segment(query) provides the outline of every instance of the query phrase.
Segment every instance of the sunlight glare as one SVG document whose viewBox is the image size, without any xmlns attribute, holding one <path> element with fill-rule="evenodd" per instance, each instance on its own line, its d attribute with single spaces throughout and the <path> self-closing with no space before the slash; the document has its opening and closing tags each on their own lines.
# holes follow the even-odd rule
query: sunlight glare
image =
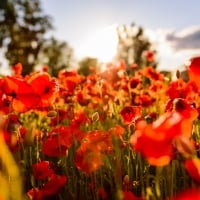
<svg viewBox="0 0 200 200">
<path fill-rule="evenodd" d="M 110 26 L 108 26 L 100 30 L 95 32 L 96 33 L 91 33 L 90 38 L 83 43 L 77 50 L 77 56 L 80 58 L 88 57 L 93 57 L 97 58 L 100 62 L 107 62 L 112 61 L 112 60 L 116 53 L 117 45 L 118 41 L 117 32 L 116 30 L 117 26 L 118 25 L 114 24 Z"/>
</svg>

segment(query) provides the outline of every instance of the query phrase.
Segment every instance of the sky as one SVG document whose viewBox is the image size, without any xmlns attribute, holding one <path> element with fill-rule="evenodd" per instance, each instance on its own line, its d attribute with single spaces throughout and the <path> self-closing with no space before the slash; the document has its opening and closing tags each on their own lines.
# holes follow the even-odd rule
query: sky
<svg viewBox="0 0 200 200">
<path fill-rule="evenodd" d="M 105 62 L 110 60 L 114 56 L 117 38 L 115 31 L 117 25 L 129 25 L 133 23 L 144 28 L 146 34 L 155 46 L 155 48 L 158 52 L 158 57 L 157 57 L 159 64 L 158 68 L 165 69 L 175 70 L 182 67 L 187 60 L 191 57 L 200 55 L 200 22 L 199 18 L 200 0 L 167 0 L 163 1 L 159 0 L 41 0 L 43 11 L 52 17 L 52 22 L 54 26 L 54 30 L 50 33 L 60 40 L 67 41 L 74 50 L 75 57 L 79 59 L 88 56 L 94 56 Z"/>
</svg>

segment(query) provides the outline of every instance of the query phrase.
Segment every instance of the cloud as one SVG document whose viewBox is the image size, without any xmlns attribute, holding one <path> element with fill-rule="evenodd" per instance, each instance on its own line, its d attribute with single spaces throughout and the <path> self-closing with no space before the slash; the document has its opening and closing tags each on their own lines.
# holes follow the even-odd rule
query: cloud
<svg viewBox="0 0 200 200">
<path fill-rule="evenodd" d="M 178 32 L 174 31 L 166 35 L 166 41 L 176 50 L 181 50 L 179 51 L 188 50 L 195 50 L 199 49 L 200 51 L 200 26 L 195 26 L 197 27 L 191 27 L 184 29 L 183 30 Z"/>
<path fill-rule="evenodd" d="M 190 58 L 200 55 L 200 27 L 189 27 L 177 32 L 171 29 L 160 29 L 156 30 L 148 29 L 145 30 L 147 37 L 149 38 L 157 52 L 158 69 L 161 70 L 169 70 L 174 72 L 178 69 L 180 70 L 185 69 L 185 65 Z"/>
</svg>

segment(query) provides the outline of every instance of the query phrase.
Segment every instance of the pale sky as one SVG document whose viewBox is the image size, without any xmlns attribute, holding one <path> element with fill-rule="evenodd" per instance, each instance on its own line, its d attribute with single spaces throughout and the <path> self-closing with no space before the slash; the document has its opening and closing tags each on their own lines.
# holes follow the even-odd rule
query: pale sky
<svg viewBox="0 0 200 200">
<path fill-rule="evenodd" d="M 52 21 L 56 29 L 51 33 L 59 39 L 67 41 L 74 50 L 75 54 L 78 58 L 86 56 L 97 56 L 103 52 L 105 54 L 103 59 L 109 59 L 109 52 L 113 51 L 114 45 L 113 37 L 117 37 L 113 33 L 114 28 L 116 25 L 131 24 L 133 21 L 137 26 L 142 26 L 155 44 L 159 53 L 158 58 L 160 63 L 159 67 L 166 69 L 174 69 L 180 67 L 189 57 L 196 55 L 200 55 L 200 19 L 199 15 L 200 11 L 200 0 L 141 0 L 41 0 L 43 11 L 52 17 Z"/>
</svg>

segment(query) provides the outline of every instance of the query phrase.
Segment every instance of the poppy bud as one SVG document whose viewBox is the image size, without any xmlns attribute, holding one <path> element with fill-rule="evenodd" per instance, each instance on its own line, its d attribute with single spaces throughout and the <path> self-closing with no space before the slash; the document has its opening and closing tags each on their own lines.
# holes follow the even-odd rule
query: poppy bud
<svg viewBox="0 0 200 200">
<path fill-rule="evenodd" d="M 92 120 L 93 122 L 97 122 L 99 119 L 99 114 L 100 113 L 96 112 L 92 115 Z"/>
<path fill-rule="evenodd" d="M 179 79 L 181 75 L 179 69 L 178 71 L 177 69 L 176 74 L 177 79 Z"/>
<path fill-rule="evenodd" d="M 57 116 L 57 112 L 53 110 L 51 112 L 50 110 L 47 114 L 48 117 L 52 118 Z"/>
<path fill-rule="evenodd" d="M 123 183 L 128 185 L 130 181 L 129 175 L 125 175 L 123 179 Z"/>
</svg>

